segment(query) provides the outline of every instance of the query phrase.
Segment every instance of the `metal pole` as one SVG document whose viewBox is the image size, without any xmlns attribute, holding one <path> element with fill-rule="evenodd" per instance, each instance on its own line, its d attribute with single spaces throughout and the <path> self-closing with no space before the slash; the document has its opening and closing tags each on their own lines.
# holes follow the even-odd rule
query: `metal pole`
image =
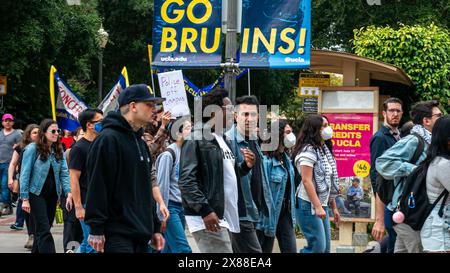
<svg viewBox="0 0 450 273">
<path fill-rule="evenodd" d="M 251 78 L 250 69 L 248 69 L 248 95 L 251 96 Z"/>
<path fill-rule="evenodd" d="M 100 50 L 99 65 L 99 71 L 98 88 L 98 95 L 99 103 L 103 102 L 102 101 L 102 76 L 103 56 L 103 49 Z"/>
<path fill-rule="evenodd" d="M 234 71 L 235 69 L 234 65 L 236 60 L 237 40 L 237 0 L 228 0 L 227 28 L 226 41 L 225 62 L 231 64 L 226 66 L 225 81 L 225 89 L 229 91 L 231 101 L 234 103 L 236 96 L 236 79 Z"/>
</svg>

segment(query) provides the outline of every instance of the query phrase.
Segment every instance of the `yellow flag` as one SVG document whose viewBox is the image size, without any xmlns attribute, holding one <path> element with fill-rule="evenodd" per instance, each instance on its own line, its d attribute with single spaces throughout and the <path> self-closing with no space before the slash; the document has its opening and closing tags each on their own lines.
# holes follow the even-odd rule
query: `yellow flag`
<svg viewBox="0 0 450 273">
<path fill-rule="evenodd" d="M 54 82 L 55 84 L 54 77 L 54 73 L 58 72 L 57 71 L 56 69 L 52 64 L 50 71 L 50 97 L 52 109 L 52 116 L 54 121 L 56 121 L 56 106 L 55 97 L 55 93 Z"/>
<path fill-rule="evenodd" d="M 123 67 L 122 71 L 121 72 L 121 73 L 124 77 L 125 78 L 126 86 L 127 88 L 129 85 L 129 83 L 127 71 L 126 67 Z"/>
</svg>

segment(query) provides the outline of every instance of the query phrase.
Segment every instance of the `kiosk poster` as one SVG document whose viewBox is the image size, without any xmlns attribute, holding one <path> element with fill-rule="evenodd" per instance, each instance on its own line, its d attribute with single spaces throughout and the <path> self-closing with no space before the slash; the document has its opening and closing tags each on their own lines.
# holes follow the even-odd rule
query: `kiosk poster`
<svg viewBox="0 0 450 273">
<path fill-rule="evenodd" d="M 221 18 L 222 0 L 188 0 L 184 1 L 176 0 L 155 0 L 154 5 L 153 44 L 153 65 L 165 67 L 219 67 L 221 62 Z"/>
<path fill-rule="evenodd" d="M 337 166 L 341 189 L 341 193 L 336 200 L 337 207 L 343 217 L 356 218 L 371 218 L 371 204 L 372 190 L 369 176 L 370 168 L 370 140 L 373 134 L 373 122 L 374 116 L 370 113 L 327 113 L 326 116 L 333 131 L 333 151 L 336 158 Z"/>
<path fill-rule="evenodd" d="M 253 68 L 309 68 L 310 64 L 311 12 L 311 0 L 242 0 L 242 18 L 241 41 L 240 67 Z"/>
</svg>

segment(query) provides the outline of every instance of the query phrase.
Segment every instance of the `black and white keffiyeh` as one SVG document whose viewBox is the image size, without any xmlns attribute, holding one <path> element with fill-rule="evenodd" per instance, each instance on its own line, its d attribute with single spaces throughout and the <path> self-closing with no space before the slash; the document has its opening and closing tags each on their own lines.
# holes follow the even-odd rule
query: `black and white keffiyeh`
<svg viewBox="0 0 450 273">
<path fill-rule="evenodd" d="M 318 163 L 317 168 L 314 168 L 315 181 L 316 187 L 316 191 L 320 201 L 323 205 L 327 201 L 328 193 L 329 191 L 330 195 L 329 199 L 334 199 L 338 193 L 339 185 L 338 175 L 337 170 L 336 161 L 334 157 L 331 152 L 326 145 L 322 145 L 321 149 L 317 147 L 315 150 L 318 158 L 317 163 Z M 331 193 L 330 191 L 331 186 Z"/>
<path fill-rule="evenodd" d="M 431 140 L 432 134 L 426 128 L 421 125 L 414 125 L 410 132 L 412 134 L 414 133 L 418 135 L 424 139 L 427 144 L 431 144 Z"/>
</svg>

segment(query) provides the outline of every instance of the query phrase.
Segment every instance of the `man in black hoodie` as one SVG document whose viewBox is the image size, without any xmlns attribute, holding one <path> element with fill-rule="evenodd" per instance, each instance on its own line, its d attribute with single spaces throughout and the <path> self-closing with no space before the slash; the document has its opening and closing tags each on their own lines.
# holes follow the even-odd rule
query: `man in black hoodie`
<svg viewBox="0 0 450 273">
<path fill-rule="evenodd" d="M 148 252 L 149 240 L 158 251 L 164 247 L 164 240 L 160 232 L 160 223 L 155 212 L 155 204 L 152 196 L 151 173 L 151 154 L 142 138 L 144 125 L 152 121 L 155 103 L 161 103 L 163 99 L 152 96 L 148 87 L 144 84 L 130 86 L 121 93 L 118 100 L 120 112 L 110 112 L 102 123 L 103 129 L 90 147 L 87 162 L 87 174 L 88 186 L 86 204 L 85 221 L 90 227 L 89 243 L 96 251 L 129 253 Z"/>
</svg>

